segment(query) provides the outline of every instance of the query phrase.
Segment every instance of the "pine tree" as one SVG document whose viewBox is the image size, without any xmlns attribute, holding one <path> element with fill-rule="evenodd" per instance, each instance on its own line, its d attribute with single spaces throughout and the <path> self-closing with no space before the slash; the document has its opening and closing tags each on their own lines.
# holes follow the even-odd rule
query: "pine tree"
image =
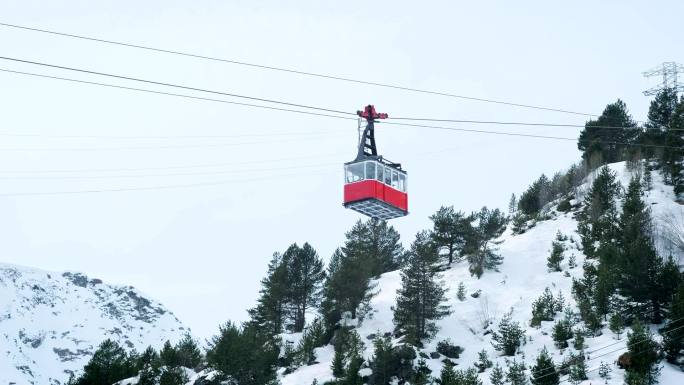
<svg viewBox="0 0 684 385">
<path fill-rule="evenodd" d="M 406 336 L 406 341 L 417 346 L 421 346 L 421 341 L 432 337 L 437 331 L 435 321 L 440 319 L 449 314 L 449 307 L 443 304 L 446 300 L 445 291 L 437 267 L 439 256 L 436 245 L 431 241 L 429 235 L 425 232 L 421 232 L 416 235 L 416 239 L 412 245 L 406 261 L 406 265 L 401 274 L 402 286 L 398 291 L 397 304 L 394 310 L 394 321 L 396 328 Z"/>
<path fill-rule="evenodd" d="M 679 201 L 684 200 L 684 94 L 678 103 L 672 118 L 665 143 L 670 149 L 667 168 L 670 173 L 670 181 L 674 187 L 674 191 Z"/>
<path fill-rule="evenodd" d="M 431 371 L 427 365 L 424 359 L 420 359 L 417 364 L 413 377 L 410 382 L 411 384 L 420 385 L 427 385 L 432 383 Z"/>
<path fill-rule="evenodd" d="M 196 342 L 189 333 L 186 333 L 182 339 L 176 344 L 175 349 L 177 356 L 179 366 L 193 369 L 198 367 L 202 360 L 202 354 Z"/>
<path fill-rule="evenodd" d="M 667 361 L 674 364 L 682 365 L 684 361 L 684 284 L 678 288 L 671 306 L 669 316 L 670 320 L 666 326 L 664 332 L 664 349 L 666 353 Z"/>
<path fill-rule="evenodd" d="M 480 373 L 484 372 L 485 370 L 492 367 L 493 363 L 489 358 L 486 350 L 482 349 L 478 354 L 478 361 L 479 362 L 475 363 L 475 367 L 477 368 Z"/>
<path fill-rule="evenodd" d="M 287 273 L 289 286 L 287 292 L 287 302 L 290 309 L 289 317 L 292 321 L 294 332 L 301 332 L 305 324 L 305 316 L 308 309 L 319 305 L 321 297 L 321 286 L 325 276 L 325 272 L 323 268 L 323 262 L 311 245 L 305 243 L 301 248 L 295 243 L 289 247 L 287 251 L 283 254 L 283 258 L 287 263 Z"/>
<path fill-rule="evenodd" d="M 620 161 L 624 159 L 626 154 L 625 150 L 629 147 L 628 143 L 634 142 L 637 124 L 632 119 L 624 102 L 618 99 L 615 103 L 607 105 L 602 114 L 595 120 L 588 121 L 578 140 L 578 149 L 583 151 L 583 159 L 593 163 L 598 163 L 591 166 Z M 622 127 L 617 130 L 616 127 Z"/>
<path fill-rule="evenodd" d="M 286 314 L 287 298 L 289 287 L 287 267 L 287 262 L 280 253 L 274 253 L 268 266 L 268 271 L 266 277 L 262 279 L 261 284 L 260 295 L 255 308 L 249 310 L 250 322 L 256 327 L 261 328 L 264 332 L 274 336 L 282 332 Z"/>
<path fill-rule="evenodd" d="M 492 343 L 495 349 L 503 352 L 504 355 L 509 356 L 514 356 L 525 337 L 525 333 L 518 322 L 512 321 L 512 310 L 504 315 L 498 326 L 498 331 L 492 332 Z"/>
<path fill-rule="evenodd" d="M 377 336 L 374 340 L 374 354 L 370 361 L 369 366 L 371 368 L 372 372 L 369 383 L 373 385 L 388 385 L 395 374 L 395 366 L 393 350 L 390 336 L 380 337 L 382 336 Z"/>
<path fill-rule="evenodd" d="M 557 385 L 559 382 L 559 374 L 545 346 L 538 357 L 535 365 L 532 369 L 532 377 L 531 381 L 533 385 Z"/>
<path fill-rule="evenodd" d="M 449 266 L 455 261 L 460 261 L 460 254 L 465 244 L 467 238 L 472 229 L 471 223 L 473 219 L 472 217 L 466 217 L 463 212 L 456 212 L 452 206 L 447 207 L 442 207 L 434 214 L 429 218 L 433 223 L 433 228 L 430 234 L 433 241 L 445 253 Z"/>
<path fill-rule="evenodd" d="M 498 209 L 490 210 L 485 206 L 478 212 L 472 214 L 477 223 L 467 240 L 465 248 L 468 255 L 469 269 L 471 274 L 480 278 L 485 270 L 496 270 L 498 265 L 502 263 L 503 258 L 497 254 L 496 249 L 492 246 L 498 244 L 492 240 L 499 237 L 505 229 L 507 220 L 505 216 Z"/>
<path fill-rule="evenodd" d="M 657 256 L 652 238 L 652 226 L 650 212 L 641 198 L 641 185 L 638 178 L 633 178 L 629 185 L 623 204 L 623 210 L 620 220 L 620 251 L 618 263 L 619 274 L 618 293 L 631 302 L 637 304 L 636 308 L 624 310 L 634 313 L 631 315 L 642 318 L 650 313 L 652 322 L 657 324 L 662 322 L 662 308 L 665 301 L 670 297 L 672 293 L 664 293 L 659 289 L 657 281 L 663 265 L 662 259 Z"/>
<path fill-rule="evenodd" d="M 188 381 L 188 377 L 184 371 L 179 367 L 167 367 L 162 372 L 159 378 L 159 385 L 185 385 Z"/>
<path fill-rule="evenodd" d="M 507 381 L 512 385 L 528 385 L 529 383 L 528 378 L 525 372 L 526 368 L 524 362 L 518 362 L 514 359 L 510 364 L 506 376 Z"/>
<path fill-rule="evenodd" d="M 457 298 L 461 301 L 465 301 L 466 297 L 466 291 L 465 284 L 462 282 L 460 282 L 458 286 L 457 293 Z"/>
<path fill-rule="evenodd" d="M 505 375 L 504 371 L 498 363 L 497 363 L 492 370 L 492 371 L 489 378 L 492 385 L 504 385 L 505 383 Z"/>
<path fill-rule="evenodd" d="M 454 367 L 454 365 L 450 363 L 452 362 L 448 362 L 443 365 L 440 375 L 439 384 L 442 385 L 460 385 L 458 381 L 457 373 Z"/>
<path fill-rule="evenodd" d="M 606 363 L 602 361 L 599 367 L 599 372 L 598 370 L 599 377 L 604 379 L 607 385 L 607 380 L 611 378 L 610 374 L 612 371 L 611 366 Z"/>
<path fill-rule="evenodd" d="M 573 343 L 573 347 L 577 350 L 583 350 L 585 347 L 585 338 L 584 334 L 585 334 L 583 330 L 578 328 L 573 331 L 574 338 Z"/>
<path fill-rule="evenodd" d="M 572 329 L 569 321 L 565 319 L 557 321 L 554 325 L 553 330 L 553 339 L 556 345 L 559 349 L 563 349 L 568 347 L 568 343 L 567 341 L 573 337 Z"/>
<path fill-rule="evenodd" d="M 314 363 L 316 359 L 315 348 L 325 345 L 325 329 L 322 320 L 317 318 L 306 328 L 305 328 L 296 350 L 299 363 L 305 365 L 310 365 Z"/>
<path fill-rule="evenodd" d="M 660 371 L 660 369 L 657 364 L 659 360 L 658 350 L 659 346 L 654 339 L 649 329 L 645 328 L 638 319 L 632 326 L 632 332 L 628 334 L 627 346 L 631 364 L 627 369 L 625 380 L 627 384 L 651 385 L 656 384 Z"/>
<path fill-rule="evenodd" d="M 327 278 L 324 285 L 321 311 L 324 316 L 327 330 L 331 331 L 344 313 L 349 312 L 352 318 L 357 318 L 357 312 L 369 301 L 372 294 L 371 279 L 383 273 L 397 269 L 402 263 L 404 251 L 399 241 L 399 233 L 384 221 L 372 219 L 366 222 L 358 221 L 346 235 L 345 245 L 334 252 L 327 270 Z"/>
<path fill-rule="evenodd" d="M 591 187 L 586 196 L 582 210 L 579 215 L 578 231 L 580 235 L 584 252 L 589 258 L 596 258 L 596 245 L 602 241 L 607 242 L 614 239 L 618 231 L 616 224 L 618 215 L 615 201 L 618 196 L 620 189 L 620 185 L 616 179 L 617 175 L 606 166 L 604 166 L 597 172 L 596 177 Z"/>
<path fill-rule="evenodd" d="M 509 216 L 512 217 L 515 213 L 517 209 L 517 202 L 516 195 L 513 193 L 510 198 L 509 203 Z"/>
<path fill-rule="evenodd" d="M 624 328 L 624 321 L 622 317 L 617 313 L 613 313 L 610 318 L 609 321 L 609 329 L 614 333 L 617 335 L 618 341 L 620 338 L 620 334 L 623 332 Z"/>
<path fill-rule="evenodd" d="M 569 375 L 569 379 L 572 384 L 578 384 L 583 381 L 588 379 L 586 372 L 586 364 L 583 356 L 577 356 L 572 359 L 572 364 L 570 367 Z"/>
<path fill-rule="evenodd" d="M 552 248 L 551 253 L 547 259 L 547 266 L 551 271 L 555 271 L 560 272 L 561 270 L 560 264 L 564 258 L 563 254 L 564 250 L 564 247 L 562 243 L 557 241 L 552 241 Z"/>
<path fill-rule="evenodd" d="M 233 378 L 239 385 L 273 385 L 277 383 L 276 366 L 280 349 L 276 340 L 263 331 L 249 323 L 241 328 L 230 322 L 220 327 L 218 335 L 213 337 L 209 343 L 209 349 L 206 355 L 207 361 L 210 366 Z"/>
<path fill-rule="evenodd" d="M 677 108 L 677 94 L 676 90 L 669 88 L 664 88 L 656 94 L 655 98 L 650 105 L 646 127 L 650 129 L 642 134 L 642 143 L 647 144 L 664 146 L 661 148 L 657 148 L 658 162 L 659 166 L 663 171 L 666 182 L 672 183 L 672 168 L 676 161 L 678 149 L 668 148 L 671 143 L 677 145 L 677 138 L 681 138 L 681 133 L 671 130 L 673 121 Z M 653 150 L 647 148 L 648 155 L 652 156 Z"/>
<path fill-rule="evenodd" d="M 117 342 L 107 339 L 100 344 L 89 361 L 83 369 L 83 374 L 76 380 L 76 384 L 81 385 L 110 385 L 120 380 L 131 377 L 135 375 L 135 368 L 131 366 L 125 351 Z"/>
</svg>

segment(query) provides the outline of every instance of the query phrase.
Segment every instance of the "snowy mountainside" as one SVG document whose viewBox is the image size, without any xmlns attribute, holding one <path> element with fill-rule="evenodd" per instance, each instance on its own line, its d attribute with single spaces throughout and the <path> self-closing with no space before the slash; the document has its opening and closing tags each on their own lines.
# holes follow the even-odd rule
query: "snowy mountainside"
<svg viewBox="0 0 684 385">
<path fill-rule="evenodd" d="M 455 361 L 460 369 L 472 367 L 478 360 L 478 351 L 486 350 L 491 360 L 505 368 L 505 358 L 493 348 L 491 335 L 483 326 L 483 319 L 489 318 L 493 324 L 489 329 L 495 329 L 503 315 L 511 310 L 514 321 L 519 321 L 525 330 L 527 340 L 516 359 L 526 361 L 528 375 L 540 351 L 546 347 L 555 362 L 559 363 L 575 351 L 572 345 L 562 351 L 555 347 L 552 337 L 553 322 L 543 322 L 540 328 L 530 327 L 532 304 L 548 287 L 556 297 L 560 291 L 568 305 L 577 311 L 571 292 L 572 278 L 582 276 L 585 256 L 578 248 L 580 241 L 573 213 L 552 212 L 553 219 L 540 222 L 523 234 L 513 235 L 509 227 L 500 239 L 499 252 L 504 258 L 499 272 L 486 271 L 480 280 L 471 276 L 465 262 L 455 263 L 442 275 L 452 313 L 438 322 L 440 332 L 421 349 L 426 355 L 436 351 L 437 342 L 447 339 L 465 349 Z M 371 301 L 371 311 L 356 329 L 365 345 L 365 359 L 373 356 L 372 336 L 394 332 L 392 307 L 396 304 L 397 291 L 401 286 L 400 270 L 381 275 L 376 284 L 377 293 Z M 616 366 L 615 361 L 626 349 L 626 338 L 624 334 L 619 338 L 606 327 L 601 336 L 585 338 L 588 378 L 582 385 L 605 383 L 598 375 L 598 367 L 604 361 L 613 369 L 608 384 L 623 384 L 624 371 Z M 315 380 L 322 383 L 333 379 L 331 368 L 333 347 L 329 345 L 316 349 L 317 364 L 301 367 L 290 374 L 280 377 L 283 385 L 311 384 Z M 653 174 L 653 187 L 643 199 L 651 206 L 656 224 L 665 213 L 684 215 L 684 206 L 675 203 L 672 187 L 663 184 L 660 175 Z M 561 272 L 549 272 L 546 264 L 552 242 L 559 231 L 569 239 L 564 242 L 565 249 Z M 684 371 L 663 361 L 660 384 L 671 385 L 684 383 Z M 623 162 L 609 165 L 617 173 L 619 182 L 626 188 L 631 176 Z M 435 376 L 439 377 L 444 356 L 425 360 Z M 458 299 L 456 294 L 460 282 L 465 284 L 467 294 L 463 302 Z M 484 385 L 489 385 L 490 369 L 479 375 Z M 575 255 L 576 267 L 570 269 L 568 261 L 571 255 Z M 591 178 L 580 190 L 586 191 Z M 558 313 L 556 321 L 564 316 Z"/>
<path fill-rule="evenodd" d="M 108 338 L 118 342 L 127 349 L 136 348 L 139 352 L 150 345 L 159 348 L 167 340 L 178 341 L 187 330 L 176 317 L 159 303 L 150 299 L 132 287 L 110 285 L 78 273 L 55 273 L 32 268 L 4 264 L 0 264 L 0 383 L 21 385 L 28 384 L 64 384 L 71 373 L 82 369 L 101 341 Z"/>
</svg>

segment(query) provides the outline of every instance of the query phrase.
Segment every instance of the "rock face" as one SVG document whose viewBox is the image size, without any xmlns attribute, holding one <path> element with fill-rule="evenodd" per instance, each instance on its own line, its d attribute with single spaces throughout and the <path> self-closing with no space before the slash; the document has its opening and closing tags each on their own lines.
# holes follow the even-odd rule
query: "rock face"
<svg viewBox="0 0 684 385">
<path fill-rule="evenodd" d="M 82 369 L 100 342 L 107 338 L 115 340 L 128 349 L 134 348 L 140 351 L 150 345 L 159 348 L 166 340 L 177 341 L 188 331 L 174 315 L 159 303 L 148 298 L 132 287 L 108 285 L 79 273 L 56 273 L 12 265 L 0 264 L 0 384 L 47 384 L 56 385 L 65 383 L 71 373 Z"/>
</svg>

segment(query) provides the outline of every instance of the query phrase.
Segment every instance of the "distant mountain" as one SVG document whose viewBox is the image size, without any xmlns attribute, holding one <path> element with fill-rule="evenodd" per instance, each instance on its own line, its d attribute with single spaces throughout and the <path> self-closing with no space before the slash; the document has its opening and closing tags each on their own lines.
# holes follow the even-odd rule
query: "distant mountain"
<svg viewBox="0 0 684 385">
<path fill-rule="evenodd" d="M 100 279 L 92 279 L 80 273 L 58 273 L 0 263 L 0 384 L 41 384 L 62 385 L 68 380 L 70 373 L 81 370 L 101 341 L 108 338 L 115 340 L 128 349 L 142 350 L 150 345 L 159 348 L 167 340 L 175 341 L 188 331 L 176 317 L 161 304 L 149 298 L 131 286 L 118 286 L 105 284 Z"/>
</svg>

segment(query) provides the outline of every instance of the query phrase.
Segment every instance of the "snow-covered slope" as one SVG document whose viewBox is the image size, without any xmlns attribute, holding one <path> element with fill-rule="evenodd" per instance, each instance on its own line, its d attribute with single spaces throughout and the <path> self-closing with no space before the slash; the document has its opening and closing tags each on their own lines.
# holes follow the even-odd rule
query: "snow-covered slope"
<svg viewBox="0 0 684 385">
<path fill-rule="evenodd" d="M 187 331 L 176 317 L 159 303 L 147 298 L 133 287 L 108 285 L 78 273 L 54 273 L 31 268 L 0 264 L 0 384 L 64 384 L 71 372 L 81 370 L 101 341 L 108 338 L 115 340 L 128 349 L 134 348 L 140 351 L 149 345 L 159 348 L 167 339 L 176 341 Z"/>
<path fill-rule="evenodd" d="M 485 349 L 493 361 L 497 361 L 505 368 L 504 358 L 491 346 L 491 333 L 484 334 L 483 318 L 493 318 L 495 328 L 503 314 L 512 309 L 514 319 L 526 328 L 527 341 L 518 360 L 524 359 L 529 369 L 542 348 L 546 347 L 558 364 L 574 350 L 572 346 L 562 351 L 555 347 L 551 335 L 552 322 L 543 322 L 541 328 L 529 327 L 533 301 L 538 298 L 547 286 L 556 296 L 560 290 L 567 303 L 574 308 L 575 304 L 571 294 L 572 277 L 582 277 L 582 267 L 585 257 L 578 247 L 577 223 L 572 213 L 564 214 L 555 212 L 556 218 L 541 222 L 523 234 L 513 235 L 509 230 L 500 238 L 503 242 L 499 247 L 499 252 L 505 258 L 499 272 L 488 271 L 479 279 L 470 276 L 466 263 L 456 264 L 443 273 L 444 282 L 449 289 L 448 296 L 452 314 L 438 322 L 440 330 L 434 339 L 427 343 L 423 351 L 427 353 L 435 352 L 437 342 L 447 339 L 466 349 L 456 361 L 461 369 L 472 367 L 478 358 L 478 352 Z M 366 346 L 366 358 L 372 357 L 372 342 L 368 336 L 394 331 L 392 307 L 396 302 L 396 291 L 401 287 L 400 271 L 383 274 L 377 281 L 377 294 L 371 301 L 372 311 L 357 329 Z M 625 351 L 626 339 L 623 334 L 620 340 L 606 328 L 600 337 L 586 338 L 587 367 L 589 380 L 583 381 L 585 385 L 603 383 L 598 374 L 598 368 L 602 361 L 610 364 L 612 369 L 610 384 L 623 384 L 623 372 L 614 363 L 618 356 Z M 331 345 L 317 349 L 318 364 L 302 367 L 282 378 L 282 385 L 310 384 L 315 379 L 322 383 L 333 378 L 330 367 L 333 354 Z M 654 175 L 653 188 L 644 199 L 653 207 L 653 215 L 656 220 L 666 213 L 684 214 L 684 206 L 675 203 L 671 187 L 664 185 L 658 175 Z M 570 238 L 565 243 L 565 258 L 562 264 L 563 272 L 549 273 L 545 263 L 558 230 Z M 684 384 L 684 372 L 664 362 L 660 384 L 667 385 Z M 631 177 L 630 173 L 626 171 L 624 163 L 618 163 L 610 166 L 618 175 L 618 180 L 626 187 Z M 439 376 L 443 357 L 426 360 L 434 375 Z M 461 281 L 465 284 L 468 294 L 463 302 L 456 298 L 457 287 Z M 489 370 L 479 376 L 485 385 L 489 384 Z M 577 267 L 569 268 L 568 259 L 574 253 Z M 470 295 L 477 292 L 481 293 L 477 299 Z"/>
</svg>

